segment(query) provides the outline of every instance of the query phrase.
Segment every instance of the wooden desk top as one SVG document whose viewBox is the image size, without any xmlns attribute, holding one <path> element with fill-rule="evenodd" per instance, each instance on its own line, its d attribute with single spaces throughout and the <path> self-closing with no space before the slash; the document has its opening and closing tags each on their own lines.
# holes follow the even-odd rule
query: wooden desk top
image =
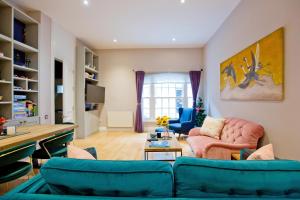
<svg viewBox="0 0 300 200">
<path fill-rule="evenodd" d="M 178 141 L 176 137 L 173 133 L 168 134 L 172 137 L 170 140 L 166 140 L 168 141 L 170 146 L 168 147 L 151 147 L 149 146 L 151 142 L 150 142 L 146 140 L 144 151 L 145 152 L 171 152 L 180 151 L 178 152 L 182 151 L 182 148 Z M 149 135 L 148 137 L 150 137 Z"/>
<path fill-rule="evenodd" d="M 19 127 L 17 128 L 17 132 L 29 132 L 21 135 L 15 136 L 0 140 L 0 151 L 4 150 L 23 143 L 33 141 L 37 141 L 57 134 L 66 131 L 74 129 L 79 126 L 75 125 L 66 125 L 64 124 L 60 125 L 38 125 Z"/>
</svg>

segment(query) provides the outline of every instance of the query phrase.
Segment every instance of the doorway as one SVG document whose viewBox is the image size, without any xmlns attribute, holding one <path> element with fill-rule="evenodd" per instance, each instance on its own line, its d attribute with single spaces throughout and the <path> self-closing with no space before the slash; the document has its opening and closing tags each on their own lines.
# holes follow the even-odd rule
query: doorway
<svg viewBox="0 0 300 200">
<path fill-rule="evenodd" d="M 61 60 L 55 59 L 55 63 L 54 72 L 55 76 L 54 81 L 54 85 L 55 91 L 54 89 L 55 95 L 54 93 L 55 111 L 55 124 L 62 124 L 63 122 L 63 96 L 64 92 L 63 83 L 63 63 Z"/>
</svg>

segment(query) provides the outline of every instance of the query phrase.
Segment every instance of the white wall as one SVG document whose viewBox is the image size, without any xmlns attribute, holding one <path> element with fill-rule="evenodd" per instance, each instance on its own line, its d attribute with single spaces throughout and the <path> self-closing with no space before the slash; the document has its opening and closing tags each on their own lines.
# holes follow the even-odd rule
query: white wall
<svg viewBox="0 0 300 200">
<path fill-rule="evenodd" d="M 105 86 L 106 88 L 106 99 L 103 108 L 101 109 L 100 126 L 105 128 L 107 125 L 107 111 L 130 111 L 135 112 L 136 106 L 135 74 L 133 70 L 142 70 L 146 72 L 187 72 L 191 70 L 200 70 L 202 66 L 202 49 L 136 49 L 134 50 L 98 50 L 100 69 L 100 85 Z"/>
<path fill-rule="evenodd" d="M 265 143 L 271 142 L 274 146 L 277 156 L 283 158 L 296 159 L 300 159 L 300 147 L 299 143 L 300 139 L 299 128 L 298 122 L 300 110 L 299 102 L 300 96 L 299 90 L 300 82 L 299 51 L 300 53 L 300 0 L 243 0 L 208 43 L 204 50 L 204 55 L 206 70 L 206 89 L 207 105 L 212 116 L 233 116 L 248 119 L 259 123 L 264 126 L 266 134 Z M 219 71 L 220 63 L 248 46 L 282 26 L 285 27 L 285 99 L 281 102 L 275 102 L 249 101 L 245 102 L 235 101 L 223 101 L 220 99 L 219 86 Z"/>
<path fill-rule="evenodd" d="M 75 78 L 76 56 L 76 37 L 70 33 L 66 31 L 57 23 L 53 20 L 52 27 L 52 39 L 53 37 L 52 43 L 53 49 L 52 56 L 53 54 L 51 76 L 52 81 L 51 90 L 51 97 L 52 101 L 51 110 L 51 114 L 52 122 L 54 122 L 54 92 L 54 58 L 58 59 L 63 61 L 63 74 L 64 78 L 63 82 L 64 87 L 63 106 L 64 110 L 63 112 L 64 118 L 64 122 L 75 122 Z"/>
<path fill-rule="evenodd" d="M 51 99 L 49 93 L 50 93 L 51 83 L 51 77 L 49 76 L 51 73 L 51 66 L 52 60 L 51 62 L 52 54 L 51 56 L 52 50 L 51 41 L 52 37 L 51 33 L 52 21 L 48 16 L 42 13 L 38 12 L 34 14 L 40 21 L 40 34 L 39 41 L 40 58 L 39 56 L 40 64 L 39 76 L 40 82 L 39 89 L 40 93 L 40 97 L 39 102 L 40 108 L 39 112 L 40 116 L 40 122 L 43 124 L 50 124 L 51 122 L 51 109 L 50 111 Z"/>
</svg>

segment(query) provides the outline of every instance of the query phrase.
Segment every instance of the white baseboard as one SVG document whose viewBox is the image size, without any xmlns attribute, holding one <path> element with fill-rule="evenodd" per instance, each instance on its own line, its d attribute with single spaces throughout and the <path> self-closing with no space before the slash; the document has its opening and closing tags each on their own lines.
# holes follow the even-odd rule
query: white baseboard
<svg viewBox="0 0 300 200">
<path fill-rule="evenodd" d="M 102 132 L 106 132 L 107 131 L 107 127 L 99 127 L 99 131 Z"/>
</svg>

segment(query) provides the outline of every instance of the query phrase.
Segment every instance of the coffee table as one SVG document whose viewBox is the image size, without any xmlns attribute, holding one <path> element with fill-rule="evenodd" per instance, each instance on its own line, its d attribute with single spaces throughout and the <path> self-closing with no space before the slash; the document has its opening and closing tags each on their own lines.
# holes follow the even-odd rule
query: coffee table
<svg viewBox="0 0 300 200">
<path fill-rule="evenodd" d="M 173 133 L 170 133 L 171 139 L 167 140 L 169 143 L 169 147 L 150 147 L 150 142 L 146 140 L 144 150 L 144 159 L 147 160 L 149 159 L 149 153 L 160 152 L 160 153 L 169 152 L 173 152 L 175 157 L 173 158 L 175 159 L 168 159 L 158 160 L 161 161 L 175 161 L 177 156 L 177 153 L 180 153 L 180 156 L 182 156 L 182 148 L 178 141 L 176 137 Z M 148 134 L 147 139 L 150 138 L 150 134 Z M 161 138 L 160 140 L 162 140 Z"/>
</svg>

